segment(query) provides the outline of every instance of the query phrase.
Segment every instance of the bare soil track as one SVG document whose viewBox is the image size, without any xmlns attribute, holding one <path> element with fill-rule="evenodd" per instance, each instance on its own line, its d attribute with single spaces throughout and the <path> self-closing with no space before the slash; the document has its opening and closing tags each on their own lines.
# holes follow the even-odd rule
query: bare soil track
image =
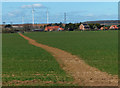
<svg viewBox="0 0 120 88">
<path fill-rule="evenodd" d="M 72 75 L 74 79 L 74 83 L 76 83 L 80 85 L 81 86 L 118 86 L 118 77 L 117 75 L 113 76 L 105 72 L 101 72 L 101 71 L 95 68 L 90 66 L 83 61 L 83 60 L 78 57 L 67 52 L 56 48 L 50 47 L 49 46 L 38 43 L 34 40 L 33 40 L 28 37 L 23 35 L 24 34 L 19 33 L 20 37 L 21 36 L 25 39 L 29 41 L 29 43 L 35 46 L 40 47 L 44 49 L 53 55 L 56 59 L 60 65 L 62 69 L 64 69 L 68 74 Z"/>
</svg>

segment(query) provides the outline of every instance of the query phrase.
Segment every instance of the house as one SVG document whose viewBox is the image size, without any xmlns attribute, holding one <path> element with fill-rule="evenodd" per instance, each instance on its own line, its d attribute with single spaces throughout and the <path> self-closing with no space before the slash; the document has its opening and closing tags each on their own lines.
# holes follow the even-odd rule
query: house
<svg viewBox="0 0 120 88">
<path fill-rule="evenodd" d="M 89 30 L 90 28 L 91 27 L 87 24 L 81 24 L 79 27 L 80 30 Z"/>
<path fill-rule="evenodd" d="M 105 26 L 103 27 L 101 27 L 100 30 L 109 30 L 109 27 Z"/>
<path fill-rule="evenodd" d="M 109 28 L 110 27 L 105 27 L 105 30 L 108 30 Z"/>
<path fill-rule="evenodd" d="M 109 29 L 118 29 L 117 25 L 111 25 Z"/>
<path fill-rule="evenodd" d="M 59 26 L 47 26 L 46 28 L 45 26 L 45 31 L 63 31 L 64 29 Z"/>
<path fill-rule="evenodd" d="M 100 30 L 104 30 L 104 27 L 101 27 Z"/>
</svg>

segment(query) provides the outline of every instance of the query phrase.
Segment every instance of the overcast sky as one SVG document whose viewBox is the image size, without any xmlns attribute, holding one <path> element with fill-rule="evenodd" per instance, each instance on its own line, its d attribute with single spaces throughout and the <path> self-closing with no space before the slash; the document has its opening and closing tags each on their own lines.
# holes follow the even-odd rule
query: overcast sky
<svg viewBox="0 0 120 88">
<path fill-rule="evenodd" d="M 46 13 L 48 8 L 49 18 L 49 23 L 62 22 L 64 22 L 64 14 L 66 11 L 66 20 L 67 22 L 71 22 L 73 23 L 86 21 L 103 20 L 117 20 L 118 18 L 118 3 L 116 2 L 3 2 L 2 5 L 2 21 L 7 23 L 7 24 L 12 22 L 13 24 L 22 23 L 22 18 L 24 15 L 24 23 L 32 23 L 32 7 L 33 7 L 35 11 L 34 10 L 35 23 L 46 23 L 47 19 L 46 18 Z"/>
</svg>

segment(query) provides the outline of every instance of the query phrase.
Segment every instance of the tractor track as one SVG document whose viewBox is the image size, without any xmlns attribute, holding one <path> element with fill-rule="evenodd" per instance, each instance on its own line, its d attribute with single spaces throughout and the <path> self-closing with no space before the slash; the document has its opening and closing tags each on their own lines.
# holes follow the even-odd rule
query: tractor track
<svg viewBox="0 0 120 88">
<path fill-rule="evenodd" d="M 94 67 L 92 67 L 87 64 L 80 58 L 67 52 L 60 49 L 56 48 L 41 44 L 32 39 L 28 37 L 23 35 L 24 34 L 19 33 L 19 35 L 23 37 L 24 39 L 28 40 L 29 44 L 39 47 L 40 47 L 52 54 L 55 58 L 63 70 L 65 70 L 67 74 L 73 75 L 71 76 L 74 78 L 74 82 L 73 83 L 79 84 L 81 86 L 118 86 L 118 76 L 116 75 L 113 76 L 105 72 L 101 72 L 101 71 Z"/>
</svg>

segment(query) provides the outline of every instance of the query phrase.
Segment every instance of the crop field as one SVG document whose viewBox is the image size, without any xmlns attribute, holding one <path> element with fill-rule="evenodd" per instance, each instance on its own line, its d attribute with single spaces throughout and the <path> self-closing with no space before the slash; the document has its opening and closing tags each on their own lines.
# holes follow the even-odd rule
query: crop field
<svg viewBox="0 0 120 88">
<path fill-rule="evenodd" d="M 20 35 L 16 34 L 3 34 L 3 40 L 2 44 L 3 44 L 2 52 L 3 57 L 2 61 L 3 67 L 2 72 L 3 86 L 32 86 L 61 86 L 75 86 L 78 84 L 73 84 L 74 79 L 69 75 L 61 68 L 56 60 L 50 53 L 39 47 L 33 46 L 35 45 L 30 45 L 27 40 L 23 39 Z M 79 31 L 75 32 L 37 32 L 25 33 L 23 34 L 33 39 L 42 44 L 43 44 L 61 49 L 79 57 L 82 59 L 91 66 L 95 67 L 99 69 L 104 72 L 106 72 L 113 75 L 118 75 L 118 31 L 100 31 L 94 32 L 90 31 L 88 32 L 86 31 L 82 32 Z"/>
<path fill-rule="evenodd" d="M 71 76 L 67 75 L 65 71 L 62 70 L 57 62 L 53 56 L 44 50 L 35 46 L 29 44 L 27 40 L 23 39 L 22 37 L 17 34 L 3 34 L 2 44 L 3 44 L 2 52 L 3 58 L 2 57 L 3 62 L 2 71 L 3 86 L 21 86 L 26 85 L 31 86 L 31 85 L 35 86 L 44 85 L 42 86 L 51 85 L 53 86 L 58 85 L 72 85 L 71 82 L 73 79 Z M 34 37 L 34 33 L 31 33 L 30 32 L 30 36 L 32 34 Z M 35 33 L 38 36 L 39 36 L 39 33 Z"/>
<path fill-rule="evenodd" d="M 77 31 L 79 32 L 39 32 L 29 33 L 25 33 L 23 34 L 35 40 L 40 43 L 44 44 L 61 49 L 71 53 L 71 54 L 79 56 L 82 59 L 87 63 L 92 66 L 97 68 L 104 72 L 106 72 L 113 75 L 118 75 L 118 31 L 99 31 L 95 32 L 93 31 L 85 32 L 87 31 L 83 32 Z"/>
</svg>

